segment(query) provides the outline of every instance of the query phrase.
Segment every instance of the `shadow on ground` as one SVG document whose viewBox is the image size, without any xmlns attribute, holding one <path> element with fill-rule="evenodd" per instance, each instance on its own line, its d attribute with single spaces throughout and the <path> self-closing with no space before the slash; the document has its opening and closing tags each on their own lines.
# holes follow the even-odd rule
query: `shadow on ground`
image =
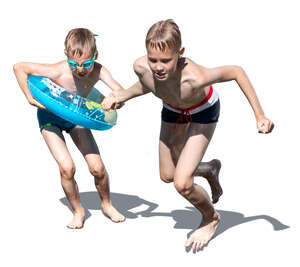
<svg viewBox="0 0 300 267">
<path fill-rule="evenodd" d="M 192 234 L 194 230 L 198 228 L 202 218 L 201 214 L 193 207 L 187 207 L 182 210 L 174 210 L 170 212 L 153 212 L 159 205 L 141 198 L 135 195 L 130 195 L 115 193 L 111 193 L 111 200 L 113 204 L 126 218 L 135 219 L 139 216 L 148 217 L 170 217 L 175 221 L 174 228 L 177 229 L 188 229 L 192 230 L 187 234 L 187 238 Z M 222 210 L 217 210 L 221 217 L 221 221 L 219 226 L 213 239 L 222 233 L 231 228 L 241 224 L 257 220 L 264 220 L 272 225 L 274 231 L 284 230 L 290 227 L 286 225 L 275 218 L 267 215 L 258 215 L 246 217 L 241 213 L 237 212 Z M 80 194 L 81 202 L 85 210 L 87 220 L 91 215 L 90 210 L 101 210 L 101 203 L 97 192 L 84 192 Z M 63 198 L 59 200 L 71 210 L 71 208 L 66 198 Z M 189 251 L 190 247 L 186 250 Z"/>
</svg>

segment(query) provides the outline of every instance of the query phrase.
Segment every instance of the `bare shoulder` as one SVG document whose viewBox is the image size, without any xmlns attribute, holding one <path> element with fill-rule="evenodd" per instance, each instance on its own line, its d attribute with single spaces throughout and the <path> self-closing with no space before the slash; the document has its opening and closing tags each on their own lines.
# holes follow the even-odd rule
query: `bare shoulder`
<svg viewBox="0 0 300 267">
<path fill-rule="evenodd" d="M 196 87 L 203 86 L 207 83 L 207 74 L 208 68 L 205 67 L 200 65 L 188 58 L 184 58 L 184 62 L 182 64 L 182 79 L 183 83 L 186 83 L 192 85 L 192 87 Z"/>
<path fill-rule="evenodd" d="M 135 71 L 137 75 L 142 75 L 149 70 L 149 68 L 147 62 L 147 56 L 143 56 L 135 60 L 133 65 L 134 71 Z"/>
<path fill-rule="evenodd" d="M 60 61 L 60 62 L 48 64 L 44 63 L 40 63 L 22 62 L 21 64 L 24 71 L 28 74 L 29 74 L 48 77 L 52 79 L 57 79 L 65 72 L 68 67 L 66 61 Z"/>
</svg>

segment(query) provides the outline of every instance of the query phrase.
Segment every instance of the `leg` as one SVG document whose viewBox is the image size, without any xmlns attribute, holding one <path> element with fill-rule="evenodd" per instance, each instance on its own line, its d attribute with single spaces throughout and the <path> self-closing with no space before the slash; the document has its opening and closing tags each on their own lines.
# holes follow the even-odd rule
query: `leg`
<svg viewBox="0 0 300 267">
<path fill-rule="evenodd" d="M 125 217 L 116 210 L 112 204 L 110 198 L 109 177 L 99 153 L 98 147 L 90 130 L 82 127 L 76 126 L 70 133 L 71 136 L 74 142 L 84 157 L 88 165 L 90 172 L 94 177 L 95 185 L 100 197 L 101 201 L 102 210 L 112 221 L 117 222 L 121 222 L 125 220 Z"/>
<path fill-rule="evenodd" d="M 162 121 L 161 123 L 161 127 L 159 145 L 159 162 L 160 176 L 161 180 L 167 183 L 173 182 L 175 170 L 176 165 L 181 151 L 184 145 L 186 133 L 188 128 L 188 124 L 178 124 L 174 129 L 174 123 L 169 123 Z"/>
<path fill-rule="evenodd" d="M 180 154 L 184 146 L 186 140 L 186 136 L 189 124 L 178 124 L 175 129 L 173 123 L 169 123 L 162 121 L 161 127 L 159 147 L 159 155 L 160 177 L 163 181 L 168 183 L 173 181 L 175 171 L 175 167 L 177 163 Z M 221 162 L 216 159 L 209 162 L 200 162 L 194 174 L 196 176 L 202 176 L 206 178 L 211 188 L 212 196 L 213 203 L 216 203 L 223 192 L 218 177 L 221 166 Z"/>
<path fill-rule="evenodd" d="M 179 157 L 174 176 L 174 184 L 178 192 L 184 197 L 202 213 L 203 219 L 199 227 L 189 238 L 186 243 L 187 247 L 193 244 L 193 249 L 197 249 L 201 248 L 206 244 L 207 244 L 214 234 L 219 223 L 219 214 L 215 211 L 207 193 L 201 186 L 194 184 L 194 173 L 203 157 L 214 131 L 216 123 L 206 124 L 191 123 L 187 135 L 187 140 Z"/>
<path fill-rule="evenodd" d="M 60 172 L 61 178 L 61 182 L 62 186 L 67 198 L 70 203 L 73 210 L 73 214 L 74 216 L 71 222 L 66 226 L 73 229 L 82 228 L 85 217 L 84 210 L 80 203 L 80 198 L 77 184 L 74 178 L 75 170 L 75 166 L 68 150 L 61 130 L 53 126 L 43 128 L 42 135 L 45 141 L 48 146 L 51 153 L 58 164 Z"/>
</svg>

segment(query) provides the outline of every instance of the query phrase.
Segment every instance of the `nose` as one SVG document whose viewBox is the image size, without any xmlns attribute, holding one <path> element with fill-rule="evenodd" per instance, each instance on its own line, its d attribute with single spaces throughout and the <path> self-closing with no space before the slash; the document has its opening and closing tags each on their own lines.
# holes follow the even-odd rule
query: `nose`
<svg viewBox="0 0 300 267">
<path fill-rule="evenodd" d="M 159 72 L 162 71 L 163 71 L 163 65 L 158 63 L 158 64 L 155 65 L 155 71 Z"/>
</svg>

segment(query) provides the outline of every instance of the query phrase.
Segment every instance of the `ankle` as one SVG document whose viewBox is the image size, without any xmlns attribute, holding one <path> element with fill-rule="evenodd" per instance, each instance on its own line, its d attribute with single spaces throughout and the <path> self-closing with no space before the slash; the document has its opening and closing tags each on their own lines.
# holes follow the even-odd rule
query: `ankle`
<svg viewBox="0 0 300 267">
<path fill-rule="evenodd" d="M 213 221 L 219 221 L 220 217 L 218 213 L 215 211 L 211 214 L 203 214 L 203 218 L 202 221 L 204 223 L 209 223 Z"/>
<path fill-rule="evenodd" d="M 73 209 L 73 214 L 80 214 L 85 213 L 84 209 L 81 205 L 80 207 L 78 207 L 75 209 Z"/>
</svg>

